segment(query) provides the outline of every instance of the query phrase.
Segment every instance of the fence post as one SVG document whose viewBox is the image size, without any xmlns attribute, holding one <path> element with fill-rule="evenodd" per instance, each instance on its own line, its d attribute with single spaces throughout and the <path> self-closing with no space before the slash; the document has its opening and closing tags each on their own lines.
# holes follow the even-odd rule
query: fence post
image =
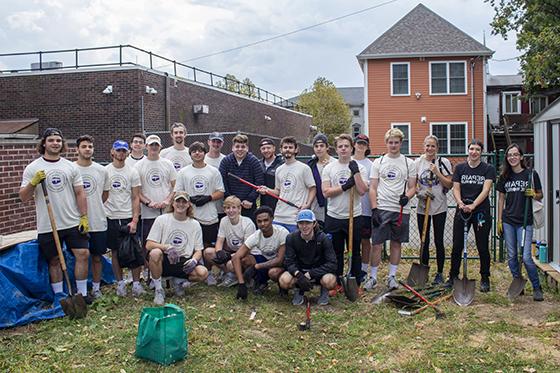
<svg viewBox="0 0 560 373">
<path fill-rule="evenodd" d="M 122 66 L 122 45 L 119 45 L 119 66 Z"/>
<path fill-rule="evenodd" d="M 79 50 L 77 49 L 75 49 L 75 67 L 77 70 L 79 65 L 78 54 Z"/>
<path fill-rule="evenodd" d="M 42 65 L 42 53 L 43 52 L 39 51 L 39 70 L 41 71 L 43 70 Z"/>
<path fill-rule="evenodd" d="M 505 155 L 504 149 L 500 149 L 497 153 L 495 151 L 496 169 L 497 174 L 499 170 L 499 165 L 503 162 Z M 502 262 L 504 261 L 504 241 L 502 236 L 498 237 L 499 247 L 499 261 Z M 495 210 L 494 229 L 495 233 L 497 228 L 497 226 L 496 228 L 497 222 L 497 216 L 498 206 L 497 197 L 496 195 L 495 204 Z M 497 194 L 497 193 L 494 187 L 494 193 Z"/>
</svg>

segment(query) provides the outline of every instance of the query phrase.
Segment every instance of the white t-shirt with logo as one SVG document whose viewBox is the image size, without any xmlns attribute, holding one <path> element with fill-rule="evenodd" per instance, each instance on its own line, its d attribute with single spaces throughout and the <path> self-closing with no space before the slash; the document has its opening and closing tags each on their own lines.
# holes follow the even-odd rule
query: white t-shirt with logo
<svg viewBox="0 0 560 373">
<path fill-rule="evenodd" d="M 131 156 L 133 155 L 131 154 L 125 159 L 125 163 L 130 166 L 133 167 L 139 162 L 147 156 L 143 155 L 141 158 L 137 159 Z"/>
<path fill-rule="evenodd" d="M 135 167 L 140 177 L 142 192 L 149 200 L 156 202 L 160 202 L 169 196 L 173 189 L 171 183 L 176 180 L 177 174 L 173 165 L 170 160 L 161 157 L 157 160 L 151 160 L 146 157 L 138 163 Z M 141 214 L 143 219 L 153 219 L 160 215 L 160 209 L 151 208 L 142 204 L 141 207 Z"/>
<path fill-rule="evenodd" d="M 407 158 L 403 155 L 400 155 L 396 158 L 392 158 L 386 155 L 384 155 L 373 162 L 370 175 L 370 179 L 378 179 L 377 196 L 377 207 L 383 210 L 396 212 L 400 212 L 400 206 L 399 201 L 401 196 L 410 177 L 416 178 L 416 168 L 413 160 Z M 403 209 L 403 213 L 410 214 L 410 202 Z"/>
<path fill-rule="evenodd" d="M 80 214 L 78 208 L 74 187 L 83 185 L 82 177 L 78 168 L 75 164 L 66 159 L 62 158 L 55 162 L 46 161 L 42 156 L 29 164 L 24 171 L 21 187 L 28 185 L 37 171 L 44 170 L 46 174 L 45 185 L 46 183 L 49 198 L 58 230 L 68 229 L 79 225 Z M 47 233 L 52 232 L 52 230 L 41 184 L 39 184 L 35 189 L 34 195 L 36 208 L 38 233 Z"/>
<path fill-rule="evenodd" d="M 107 221 L 102 198 L 103 192 L 109 190 L 108 173 L 106 168 L 95 162 L 94 162 L 89 166 L 83 167 L 75 163 L 79 170 L 82 176 L 84 189 L 86 194 L 87 202 L 87 208 L 90 232 L 102 232 L 107 230 Z"/>
<path fill-rule="evenodd" d="M 248 237 L 256 231 L 256 227 L 250 218 L 241 215 L 238 224 L 233 225 L 227 216 L 221 219 L 217 236 L 224 238 L 228 248 L 231 251 L 237 251 L 242 244 L 246 241 Z"/>
<path fill-rule="evenodd" d="M 190 196 L 205 195 L 210 195 L 217 191 L 225 191 L 221 175 L 217 169 L 211 166 L 207 165 L 201 168 L 197 168 L 192 165 L 189 165 L 179 171 L 175 186 L 175 191 L 186 191 Z M 214 224 L 218 222 L 218 213 L 216 208 L 216 204 L 211 201 L 199 207 L 193 204 L 194 212 L 194 216 L 201 224 L 206 225 Z"/>
<path fill-rule="evenodd" d="M 351 173 L 348 163 L 341 163 L 339 160 L 326 165 L 322 173 L 322 179 L 323 183 L 329 180 L 331 187 L 341 186 L 351 177 Z M 347 190 L 342 193 L 334 197 L 328 198 L 327 215 L 336 219 L 348 219 L 349 217 L 350 190 Z M 361 216 L 362 210 L 360 195 L 355 190 L 353 201 L 353 217 Z M 362 165 L 358 164 L 359 171 L 360 171 L 359 175 L 367 185 L 366 173 L 365 169 Z"/>
<path fill-rule="evenodd" d="M 438 177 L 434 175 L 430 178 L 430 166 L 431 162 L 426 160 L 423 155 L 415 160 L 415 166 L 417 173 L 417 183 L 418 191 L 428 190 L 430 186 L 430 180 L 431 178 L 431 190 L 435 198 L 430 203 L 429 215 L 439 214 L 447 211 L 448 207 L 446 190 L 445 190 Z M 452 167 L 450 161 L 446 158 L 437 158 L 434 163 L 436 167 L 440 167 L 440 161 L 441 165 L 440 172 L 445 176 L 451 176 Z M 417 212 L 421 214 L 425 214 L 426 200 L 418 199 Z"/>
<path fill-rule="evenodd" d="M 325 207 L 323 206 L 324 207 L 319 206 L 318 202 L 316 197 L 311 205 L 311 209 L 314 213 L 318 221 L 324 221 L 325 219 Z M 325 165 L 320 162 L 317 163 L 317 168 L 322 180 L 322 172 L 324 168 Z M 329 156 L 327 165 L 329 163 L 331 163 L 337 161 L 337 159 L 331 156 Z"/>
<path fill-rule="evenodd" d="M 260 229 L 247 238 L 244 243 L 249 249 L 251 255 L 263 255 L 268 260 L 274 259 L 277 256 L 280 245 L 285 245 L 286 238 L 289 233 L 287 229 L 278 225 L 273 225 L 273 234 L 269 237 L 265 237 Z"/>
<path fill-rule="evenodd" d="M 160 156 L 167 159 L 171 161 L 176 171 L 179 172 L 183 168 L 193 163 L 191 158 L 189 154 L 189 150 L 187 146 L 182 150 L 178 150 L 171 146 L 160 151 Z"/>
<path fill-rule="evenodd" d="M 172 212 L 157 217 L 148 235 L 147 239 L 157 243 L 171 245 L 175 247 L 181 256 L 190 259 L 193 255 L 195 251 L 201 251 L 203 248 L 202 233 L 202 229 L 198 221 L 191 218 L 182 221 L 176 220 Z"/>
<path fill-rule="evenodd" d="M 109 192 L 108 199 L 106 200 L 104 205 L 107 218 L 112 219 L 129 219 L 133 217 L 132 204 L 132 188 L 141 186 L 139 174 L 135 168 L 126 164 L 121 168 L 117 168 L 111 163 L 105 166 L 108 174 L 107 184 Z"/>
<path fill-rule="evenodd" d="M 207 152 L 205 156 L 204 162 L 207 164 L 212 166 L 219 170 L 219 167 L 221 162 L 225 157 L 225 155 L 221 153 L 220 154 L 218 158 L 213 158 L 209 157 Z M 218 214 L 222 214 L 224 212 L 223 207 L 223 198 L 212 202 L 215 203 Z"/>
<path fill-rule="evenodd" d="M 299 206 L 303 204 L 307 201 L 309 194 L 309 188 L 315 186 L 315 181 L 312 174 L 311 168 L 307 165 L 299 161 L 296 161 L 290 164 L 285 163 L 278 167 L 275 174 L 275 184 L 280 192 L 279 196 Z M 296 224 L 296 219 L 299 209 L 291 206 L 279 200 L 276 206 L 274 217 L 274 221 L 285 224 Z"/>
<path fill-rule="evenodd" d="M 369 197 L 369 191 L 362 196 L 361 195 L 362 216 L 371 216 L 371 205 Z M 356 160 L 357 163 L 365 167 L 365 175 L 368 181 L 367 185 L 369 185 L 369 182 L 372 162 L 369 158 L 365 158 L 361 160 Z"/>
</svg>

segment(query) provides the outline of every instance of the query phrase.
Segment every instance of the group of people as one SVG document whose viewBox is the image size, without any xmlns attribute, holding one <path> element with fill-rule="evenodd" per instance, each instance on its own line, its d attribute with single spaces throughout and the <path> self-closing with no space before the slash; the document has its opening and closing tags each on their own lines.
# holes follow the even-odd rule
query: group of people
<svg viewBox="0 0 560 373">
<path fill-rule="evenodd" d="M 76 258 L 75 273 L 77 291 L 89 302 L 101 296 L 101 257 L 110 249 L 118 296 L 127 296 L 127 284 L 118 260 L 118 252 L 124 237 L 134 234 L 145 251 L 145 262 L 132 269 L 132 295 L 138 297 L 146 292 L 141 281 L 143 267 L 154 290 L 154 302 L 161 306 L 165 301 L 165 280 L 169 280 L 175 294 L 180 297 L 193 282 L 205 282 L 210 286 L 237 287 L 237 299 L 247 299 L 249 290 L 261 295 L 271 282 L 277 282 L 280 294 L 285 295 L 293 288 L 292 304 L 297 305 L 304 303 L 304 295 L 316 285 L 320 286 L 319 305 L 329 304 L 329 298 L 343 292 L 344 250 L 352 242 L 350 272 L 366 291 L 377 286 L 383 244 L 388 240 L 390 249 L 387 288 L 398 288 L 397 271 L 401 256 L 401 244 L 408 242 L 412 197 L 417 196 L 417 226 L 422 227 L 426 215 L 434 233 L 438 268 L 433 283 L 444 284 L 443 268 L 445 259 L 444 230 L 448 208 L 447 193 L 452 190 L 457 206 L 453 226 L 453 244 L 450 274 L 446 284 L 451 286 L 458 275 L 463 244 L 463 215 L 473 227 L 480 260 L 481 292 L 490 291 L 489 236 L 492 218 L 488 196 L 496 177 L 495 167 L 481 160 L 483 145 L 479 140 L 470 141 L 467 160 L 453 168 L 449 160 L 438 155 L 438 139 L 434 136 L 425 137 L 423 155 L 414 161 L 400 153 L 404 134 L 396 128 L 385 133 L 386 154 L 371 161 L 368 136 L 340 134 L 333 144 L 338 158 L 330 156 L 328 137 L 320 133 L 313 138 L 314 156 L 306 163 L 297 160 L 298 146 L 296 139 L 290 135 L 280 140 L 278 155 L 273 139 L 265 138 L 260 142 L 261 160 L 249 151 L 248 138 L 241 134 L 235 135 L 230 155 L 222 154 L 224 139 L 220 133 L 211 133 L 206 144 L 197 140 L 186 147 L 187 128 L 181 123 L 174 123 L 169 131 L 174 145 L 164 149 L 158 135 L 134 134 L 129 143 L 121 138 L 114 142 L 111 151 L 112 162 L 104 167 L 93 161 L 94 138 L 86 134 L 76 140 L 78 158 L 74 163 L 60 156 L 66 149 L 65 139 L 58 129 L 48 128 L 36 146 L 40 156 L 25 168 L 20 193 L 22 202 L 35 198 L 39 247 L 48 262 L 52 289 L 56 297 L 64 294 L 62 275 L 41 186 L 46 187 L 54 211 L 59 237 Z M 537 172 L 527 170 L 520 147 L 512 144 L 507 150 L 507 156 L 497 187 L 500 194 L 498 228 L 504 232 L 512 275 L 521 276 L 516 251 L 522 245 L 523 259 L 533 286 L 535 300 L 542 300 L 542 291 L 530 253 L 531 221 L 518 215 L 525 198 L 543 198 Z M 430 257 L 430 242 L 426 238 L 420 260 L 426 265 Z M 89 256 L 92 262 L 93 285 L 88 295 L 87 281 Z M 525 220 L 527 233 L 523 245 L 519 233 Z M 533 182 L 526 182 L 529 174 Z"/>
</svg>

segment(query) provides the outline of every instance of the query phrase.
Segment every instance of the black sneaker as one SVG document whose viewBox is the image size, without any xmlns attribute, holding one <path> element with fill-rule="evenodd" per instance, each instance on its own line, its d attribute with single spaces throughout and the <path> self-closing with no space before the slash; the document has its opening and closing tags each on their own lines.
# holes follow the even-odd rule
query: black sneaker
<svg viewBox="0 0 560 373">
<path fill-rule="evenodd" d="M 455 280 L 459 279 L 457 278 L 459 277 L 452 277 L 450 276 L 447 281 L 443 284 L 443 287 L 450 289 L 453 288 Z"/>
<path fill-rule="evenodd" d="M 288 297 L 289 293 L 287 289 L 283 289 L 282 287 L 279 287 L 279 296 L 283 298 Z"/>
<path fill-rule="evenodd" d="M 85 302 L 87 305 L 91 305 L 94 301 L 96 299 L 92 296 L 94 295 L 88 294 L 87 296 L 83 297 L 85 301 Z"/>
<path fill-rule="evenodd" d="M 442 273 L 436 273 L 436 274 L 432 283 L 434 285 L 439 285 L 443 283 L 444 283 L 444 279 Z"/>
<path fill-rule="evenodd" d="M 483 278 L 482 277 L 480 286 L 480 290 L 482 293 L 486 293 L 490 291 L 490 282 L 489 278 Z"/>
<path fill-rule="evenodd" d="M 535 288 L 533 291 L 533 300 L 535 301 L 539 301 L 539 302 L 544 300 L 543 293 L 541 288 Z"/>
</svg>

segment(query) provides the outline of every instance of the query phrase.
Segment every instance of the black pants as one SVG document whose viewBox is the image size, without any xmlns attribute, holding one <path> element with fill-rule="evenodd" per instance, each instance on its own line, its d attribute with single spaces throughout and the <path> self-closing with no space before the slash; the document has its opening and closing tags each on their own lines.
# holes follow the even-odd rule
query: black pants
<svg viewBox="0 0 560 373">
<path fill-rule="evenodd" d="M 242 207 L 241 214 L 242 216 L 249 217 L 256 225 L 256 219 L 255 215 L 256 207 L 256 203 L 253 203 L 253 205 L 250 209 L 246 209 Z"/>
<path fill-rule="evenodd" d="M 325 218 L 325 232 L 331 235 L 333 246 L 337 260 L 337 269 L 336 274 L 338 278 L 344 274 L 344 262 L 345 244 L 348 245 L 349 243 L 348 229 L 349 219 L 336 219 L 327 215 Z M 361 243 L 360 232 L 362 219 L 356 216 L 353 220 L 353 242 L 351 268 L 351 275 L 357 278 L 358 284 L 361 283 L 362 278 L 361 273 Z"/>
<path fill-rule="evenodd" d="M 428 216 L 428 222 L 425 242 L 422 250 L 421 263 L 427 265 L 429 264 L 430 253 L 429 249 L 430 245 L 430 232 L 432 220 L 434 224 L 434 237 L 436 249 L 437 272 L 442 273 L 444 265 L 445 257 L 444 234 L 447 211 L 433 216 Z M 421 238 L 425 215 L 421 214 L 417 214 L 417 220 L 419 232 Z"/>
<path fill-rule="evenodd" d="M 471 217 L 468 221 L 468 229 L 473 226 L 476 244 L 480 260 L 480 272 L 482 279 L 490 277 L 489 235 L 492 224 L 490 210 L 485 211 L 473 213 Z M 462 257 L 464 241 L 464 222 L 461 217 L 458 208 L 455 214 L 453 229 L 453 247 L 452 252 L 450 277 L 453 278 L 459 275 Z M 478 223 L 484 221 L 481 225 Z"/>
</svg>

